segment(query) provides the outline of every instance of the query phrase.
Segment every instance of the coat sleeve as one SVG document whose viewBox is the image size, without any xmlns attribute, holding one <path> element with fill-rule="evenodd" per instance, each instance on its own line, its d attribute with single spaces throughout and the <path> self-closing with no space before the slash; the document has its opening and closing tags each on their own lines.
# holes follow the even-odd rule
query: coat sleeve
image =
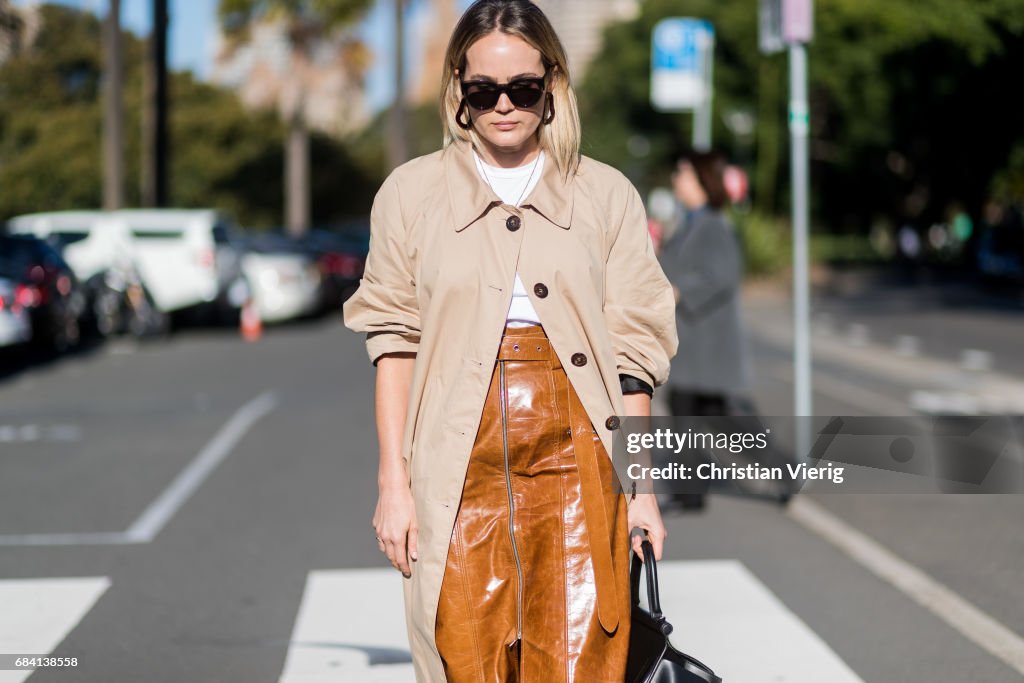
<svg viewBox="0 0 1024 683">
<path fill-rule="evenodd" d="M 656 257 L 648 230 L 645 210 L 638 191 L 624 179 L 626 197 L 624 209 L 618 221 L 608 253 L 605 287 L 605 315 L 619 374 L 633 376 L 653 387 L 663 384 L 668 378 L 670 360 L 676 353 L 678 341 L 674 313 L 674 293 Z"/>
<path fill-rule="evenodd" d="M 357 290 L 345 303 L 343 309 L 345 325 L 353 331 L 367 333 L 366 345 L 371 362 L 375 365 L 383 354 L 397 352 L 416 352 L 420 341 L 420 323 L 414 270 L 405 239 L 406 226 L 403 216 L 398 182 L 393 174 L 387 178 L 375 197 L 370 216 L 371 230 L 369 248 L 362 279 Z"/>
<path fill-rule="evenodd" d="M 678 307 L 681 313 L 690 318 L 699 318 L 714 308 L 736 289 L 742 277 L 742 262 L 733 232 L 724 220 L 716 218 L 706 218 L 693 227 L 694 235 L 670 253 L 666 253 L 665 271 L 671 282 L 679 291 Z"/>
</svg>

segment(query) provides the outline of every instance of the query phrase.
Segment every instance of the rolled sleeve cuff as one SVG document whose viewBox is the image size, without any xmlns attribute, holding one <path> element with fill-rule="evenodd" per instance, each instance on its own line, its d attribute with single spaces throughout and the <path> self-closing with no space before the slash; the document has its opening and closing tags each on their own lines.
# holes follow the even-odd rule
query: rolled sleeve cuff
<svg viewBox="0 0 1024 683">
<path fill-rule="evenodd" d="M 391 353 L 417 353 L 419 341 L 411 335 L 405 335 L 394 332 L 369 332 L 367 336 L 366 345 L 368 354 L 372 364 L 376 366 L 381 356 Z"/>
</svg>

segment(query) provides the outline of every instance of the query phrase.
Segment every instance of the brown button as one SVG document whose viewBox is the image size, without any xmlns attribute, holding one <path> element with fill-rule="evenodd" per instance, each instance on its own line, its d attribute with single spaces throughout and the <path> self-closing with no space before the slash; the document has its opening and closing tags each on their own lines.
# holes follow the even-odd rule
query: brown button
<svg viewBox="0 0 1024 683">
<path fill-rule="evenodd" d="M 618 417 L 613 415 L 608 418 L 605 423 L 606 428 L 610 430 L 614 430 L 618 429 L 620 425 L 620 421 Z"/>
<path fill-rule="evenodd" d="M 571 361 L 573 365 L 580 367 L 586 365 L 587 361 L 587 357 L 582 353 L 576 353 L 571 356 Z"/>
<path fill-rule="evenodd" d="M 514 232 L 518 230 L 521 226 L 521 221 L 518 216 L 512 215 L 507 218 L 506 222 L 506 226 L 508 230 Z"/>
<path fill-rule="evenodd" d="M 541 298 L 545 298 L 548 294 L 548 289 L 545 285 L 541 283 L 537 283 L 534 288 L 534 292 L 537 297 Z"/>
</svg>

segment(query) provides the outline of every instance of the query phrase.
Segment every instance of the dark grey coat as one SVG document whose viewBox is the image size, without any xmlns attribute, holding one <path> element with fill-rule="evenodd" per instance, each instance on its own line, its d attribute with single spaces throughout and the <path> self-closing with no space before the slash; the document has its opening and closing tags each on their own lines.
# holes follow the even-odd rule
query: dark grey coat
<svg viewBox="0 0 1024 683">
<path fill-rule="evenodd" d="M 722 212 L 707 207 L 690 213 L 676 232 L 665 242 L 660 258 L 664 272 L 681 294 L 675 309 L 679 341 L 678 352 L 671 364 L 668 385 L 673 389 L 728 394 L 742 393 L 748 389 L 750 381 L 749 353 L 741 322 L 739 291 L 743 273 L 742 256 L 738 240 L 729 220 Z"/>
</svg>

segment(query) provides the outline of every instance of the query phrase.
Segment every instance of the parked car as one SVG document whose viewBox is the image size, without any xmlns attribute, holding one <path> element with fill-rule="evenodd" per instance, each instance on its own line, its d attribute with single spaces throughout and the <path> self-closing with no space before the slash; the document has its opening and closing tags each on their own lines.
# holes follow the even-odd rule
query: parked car
<svg viewBox="0 0 1024 683">
<path fill-rule="evenodd" d="M 301 245 L 280 234 L 270 233 L 251 236 L 245 240 L 245 253 L 243 259 L 243 269 L 250 285 L 254 304 L 261 320 L 265 322 L 278 322 L 315 313 L 320 305 L 322 275 L 316 263 Z"/>
<path fill-rule="evenodd" d="M 28 311 L 18 299 L 18 283 L 6 277 L 0 277 L 0 347 L 12 346 L 30 341 L 31 337 L 31 323 Z"/>
<path fill-rule="evenodd" d="M 28 310 L 32 328 L 32 344 L 40 349 L 62 352 L 79 342 L 79 321 L 85 307 L 85 298 L 73 271 L 55 248 L 33 235 L 0 235 L 0 276 L 16 281 L 15 299 Z"/>
<path fill-rule="evenodd" d="M 369 228 L 368 223 L 363 231 L 352 231 L 344 233 L 321 230 L 312 230 L 297 241 L 315 260 L 323 278 L 321 301 L 323 308 L 332 309 L 340 307 L 349 294 L 357 288 L 362 275 L 368 250 Z"/>
<path fill-rule="evenodd" d="M 102 223 L 127 232 L 131 237 L 133 260 L 146 293 L 156 310 L 165 315 L 191 309 L 204 309 L 222 317 L 235 317 L 247 295 L 241 260 L 240 231 L 226 216 L 215 210 L 137 209 L 115 211 L 104 215 Z"/>
<path fill-rule="evenodd" d="M 63 211 L 29 214 L 16 217 L 8 221 L 8 231 L 13 234 L 30 234 L 45 240 L 58 249 L 72 269 L 81 284 L 86 300 L 82 326 L 88 331 L 104 337 L 124 331 L 134 325 L 128 318 L 134 311 L 127 297 L 128 283 L 139 280 L 132 259 L 132 245 L 127 231 L 116 229 L 115 225 L 103 225 L 101 211 Z"/>
</svg>

